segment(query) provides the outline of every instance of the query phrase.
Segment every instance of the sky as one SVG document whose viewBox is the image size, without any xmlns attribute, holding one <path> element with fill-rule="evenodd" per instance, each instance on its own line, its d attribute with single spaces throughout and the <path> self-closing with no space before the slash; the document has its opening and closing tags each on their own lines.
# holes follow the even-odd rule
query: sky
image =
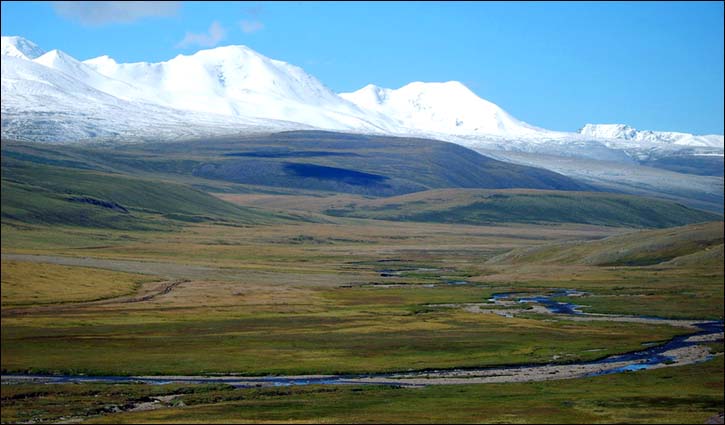
<svg viewBox="0 0 725 425">
<path fill-rule="evenodd" d="M 300 66 L 336 92 L 351 92 L 371 83 L 382 87 L 398 88 L 412 81 L 461 81 L 481 97 L 495 103 L 519 119 L 539 127 L 563 131 L 576 131 L 587 123 L 625 123 L 639 129 L 688 132 L 698 134 L 723 134 L 724 52 L 723 2 L 250 2 L 1 2 L 1 35 L 18 35 L 33 41 L 46 50 L 59 49 L 81 60 L 106 54 L 121 62 L 156 62 L 215 46 L 243 44 L 266 56 Z"/>
</svg>

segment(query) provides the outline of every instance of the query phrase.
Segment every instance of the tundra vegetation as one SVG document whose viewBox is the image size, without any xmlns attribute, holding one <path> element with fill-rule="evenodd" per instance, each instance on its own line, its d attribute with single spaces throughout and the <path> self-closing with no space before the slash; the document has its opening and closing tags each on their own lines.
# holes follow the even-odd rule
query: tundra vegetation
<svg viewBox="0 0 725 425">
<path fill-rule="evenodd" d="M 564 288 L 586 292 L 558 298 L 581 305 L 586 312 L 707 320 L 723 320 L 723 217 L 661 200 L 594 192 L 576 182 L 523 167 L 516 171 L 527 190 L 493 187 L 489 182 L 512 170 L 443 144 L 425 143 L 418 159 L 401 154 L 412 141 L 403 139 L 386 148 L 373 138 L 350 150 L 348 140 L 297 135 L 294 150 L 283 150 L 291 141 L 270 139 L 165 145 L 133 145 L 120 148 L 56 147 L 3 141 L 2 179 L 2 374 L 177 375 L 239 374 L 248 375 L 350 374 L 583 361 L 641 349 L 643 344 L 660 343 L 693 330 L 664 324 L 571 320 L 566 317 L 530 313 L 512 317 L 468 311 L 456 305 L 483 302 L 500 292 L 551 293 Z M 710 344 L 713 358 L 703 363 L 579 379 L 510 383 L 408 387 L 345 385 L 243 389 L 219 384 L 73 384 L 3 383 L 2 422 L 81 420 L 89 422 L 358 422 L 701 423 L 723 410 L 723 350 L 721 341 Z M 476 174 L 475 168 L 488 166 L 488 175 Z"/>
</svg>

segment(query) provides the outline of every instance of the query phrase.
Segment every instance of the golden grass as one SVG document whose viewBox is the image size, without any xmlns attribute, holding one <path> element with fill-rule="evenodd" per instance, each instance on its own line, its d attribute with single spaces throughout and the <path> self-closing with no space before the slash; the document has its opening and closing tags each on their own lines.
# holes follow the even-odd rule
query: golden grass
<svg viewBox="0 0 725 425">
<path fill-rule="evenodd" d="M 74 267 L 43 263 L 38 263 L 3 260 L 1 273 L 2 307 L 8 306 L 59 303 L 85 301 L 120 296 L 133 292 L 142 283 L 151 279 L 147 276 L 136 274 L 103 270 L 84 267 Z"/>
<path fill-rule="evenodd" d="M 403 368 L 454 367 L 551 360 L 554 355 L 569 359 L 582 351 L 588 356 L 605 355 L 603 351 L 584 352 L 595 347 L 617 352 L 639 348 L 642 342 L 666 339 L 678 331 L 664 327 L 592 323 L 572 325 L 533 318 L 506 319 L 498 316 L 467 313 L 457 309 L 430 309 L 428 304 L 482 302 L 496 292 L 531 290 L 547 293 L 551 288 L 575 288 L 592 293 L 585 301 L 599 312 L 663 315 L 675 311 L 684 317 L 714 317 L 722 310 L 717 287 L 723 276 L 708 268 L 694 273 L 694 268 L 658 270 L 650 267 L 608 268 L 586 266 L 488 265 L 485 260 L 508 249 L 576 239 L 591 240 L 632 230 L 576 225 L 538 226 L 529 225 L 479 226 L 426 223 L 404 223 L 338 218 L 336 223 L 306 223 L 248 227 L 235 227 L 205 224 L 188 225 L 180 232 L 152 233 L 79 229 L 10 229 L 3 239 L 5 260 L 27 261 L 9 252 L 47 254 L 34 260 L 46 263 L 61 261 L 62 265 L 144 273 L 184 281 L 170 292 L 142 302 L 71 306 L 61 311 L 36 309 L 29 314 L 11 307 L 3 310 L 3 366 L 8 370 L 80 371 L 100 373 L 198 373 L 202 371 L 264 373 L 399 370 Z M 385 269 L 407 270 L 396 277 L 382 276 Z M 451 280 L 469 280 L 472 285 L 446 285 Z M 57 280 L 73 282 L 74 274 Z"/>
</svg>

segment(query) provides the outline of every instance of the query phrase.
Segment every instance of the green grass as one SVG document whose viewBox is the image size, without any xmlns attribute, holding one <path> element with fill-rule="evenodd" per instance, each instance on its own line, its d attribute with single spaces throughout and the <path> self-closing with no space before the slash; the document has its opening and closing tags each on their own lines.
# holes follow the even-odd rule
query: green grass
<svg viewBox="0 0 725 425">
<path fill-rule="evenodd" d="M 2 222 L 29 224 L 46 224 L 130 230 L 163 230 L 186 223 L 211 221 L 238 225 L 279 221 L 276 215 L 234 205 L 184 185 L 156 180 L 143 179 L 117 174 L 44 165 L 3 158 L 2 189 Z"/>
<path fill-rule="evenodd" d="M 722 216 L 689 208 L 673 202 L 635 196 L 596 192 L 541 191 L 527 190 L 435 190 L 379 200 L 360 201 L 351 203 L 347 207 L 326 209 L 326 213 L 331 215 L 402 221 L 439 222 L 469 224 L 514 223 L 580 223 L 598 225 L 636 227 L 667 227 L 720 219 Z"/>
<path fill-rule="evenodd" d="M 178 263 L 179 278 L 192 278 L 190 282 L 153 302 L 17 316 L 5 310 L 2 321 L 2 367 L 9 371 L 51 371 L 102 373 L 164 373 L 239 372 L 251 374 L 325 372 L 360 372 L 549 361 L 557 354 L 565 361 L 637 349 L 641 342 L 666 339 L 680 330 L 660 326 L 596 323 L 561 323 L 466 313 L 456 309 L 431 309 L 427 304 L 482 302 L 494 292 L 568 287 L 592 292 L 591 301 L 618 294 L 627 295 L 596 306 L 595 311 L 619 310 L 632 314 L 682 315 L 688 318 L 722 316 L 722 274 L 717 269 L 669 268 L 661 271 L 639 267 L 612 269 L 596 267 L 570 269 L 559 265 L 542 268 L 489 266 L 480 261 L 484 246 L 543 244 L 550 238 L 585 237 L 602 234 L 596 229 L 534 227 L 482 228 L 413 223 L 403 224 L 362 222 L 354 225 L 291 224 L 245 228 L 209 225 L 189 226 L 184 233 L 161 233 L 55 229 L 13 230 L 3 234 L 3 250 L 25 246 L 25 252 L 123 259 L 144 269 L 155 261 Z M 380 278 L 378 269 L 403 267 L 440 269 L 396 278 Z M 447 276 L 464 277 L 477 284 L 428 288 L 414 283 L 438 283 Z M 182 276 L 187 265 L 211 267 L 204 275 Z M 371 283 L 413 282 L 409 287 L 357 287 Z M 607 351 L 581 353 L 596 347 Z M 299 235 L 307 235 L 306 243 L 299 243 Z M 313 243 L 308 240 L 325 240 L 331 243 Z M 88 246 L 69 245 L 84 241 Z"/>
<path fill-rule="evenodd" d="M 56 421 L 64 417 L 90 417 L 112 413 L 114 409 L 124 408 L 136 402 L 151 401 L 152 397 L 170 394 L 199 394 L 207 392 L 215 393 L 230 389 L 224 385 L 199 385 L 187 386 L 174 384 L 157 386 L 136 384 L 67 384 L 55 385 L 33 384 L 21 384 L 19 385 L 3 385 L 0 389 L 2 393 L 2 423 L 12 423 L 34 420 L 39 422 Z"/>
<path fill-rule="evenodd" d="M 724 235 L 723 221 L 716 221 L 659 230 L 651 230 L 635 232 L 614 236 L 601 240 L 584 242 L 578 241 L 515 250 L 489 260 L 489 264 L 528 264 L 532 263 L 567 264 L 578 264 L 604 266 L 644 266 L 662 263 L 698 253 L 702 256 L 705 251 L 712 249 L 721 252 Z M 717 258 L 708 258 L 702 263 L 698 261 L 706 258 L 695 258 L 689 266 L 712 267 L 716 265 Z"/>
<path fill-rule="evenodd" d="M 664 340 L 684 331 L 670 327 L 615 323 L 573 323 L 503 318 L 498 316 L 467 313 L 456 309 L 420 309 L 425 303 L 480 301 L 491 295 L 487 289 L 447 287 L 437 288 L 362 289 L 346 288 L 326 292 L 322 300 L 309 299 L 297 308 L 317 311 L 312 313 L 290 311 L 246 313 L 249 307 L 214 307 L 214 301 L 203 307 L 184 306 L 182 297 L 131 311 L 123 307 L 60 313 L 37 313 L 30 317 L 3 317 L 2 366 L 4 371 L 19 372 L 114 374 L 189 374 L 219 372 L 233 372 L 246 374 L 355 373 L 394 371 L 412 369 L 467 367 L 551 361 L 555 355 L 566 361 L 596 358 L 610 353 L 637 350 L 642 342 Z M 603 352 L 586 352 L 591 348 L 604 348 Z"/>
<path fill-rule="evenodd" d="M 260 186 L 269 189 L 297 189 L 384 196 L 415 192 L 432 188 L 461 187 L 496 188 L 515 187 L 571 190 L 589 187 L 569 178 L 546 170 L 500 162 L 457 145 L 433 140 L 353 135 L 325 132 L 288 132 L 265 136 L 231 137 L 191 142 L 144 144 L 109 147 L 64 146 L 60 148 L 32 143 L 3 142 L 3 157 L 39 164 L 93 169 L 180 181 L 206 187 L 221 187 L 229 183 Z M 340 176 L 334 173 L 318 176 L 295 172 L 296 167 L 332 167 L 340 171 Z M 382 181 L 363 183 L 346 178 L 351 172 L 377 175 Z"/>
<path fill-rule="evenodd" d="M 124 213 L 82 203 L 69 201 L 70 197 L 30 185 L 20 184 L 2 180 L 2 217 L 3 223 L 12 225 L 27 224 L 50 224 L 128 230 L 170 230 L 174 225 L 166 220 L 161 220 L 151 214 L 138 213 Z"/>
<path fill-rule="evenodd" d="M 573 302 L 589 303 L 592 311 L 694 318 L 723 317 L 722 256 L 717 257 L 717 224 L 700 228 L 704 237 L 660 236 L 639 249 L 648 256 L 620 257 L 634 266 L 603 267 L 577 261 L 486 263 L 489 258 L 513 249 L 576 240 L 592 240 L 624 232 L 620 228 L 573 224 L 473 226 L 424 222 L 399 222 L 330 217 L 314 222 L 304 219 L 316 210 L 300 208 L 298 220 L 279 220 L 290 216 L 237 207 L 190 188 L 198 184 L 229 193 L 261 187 L 200 178 L 192 172 L 197 165 L 240 160 L 222 152 L 258 151 L 290 141 L 229 141 L 209 144 L 151 145 L 113 149 L 99 148 L 23 146 L 14 157 L 3 157 L 2 253 L 45 254 L 45 261 L 70 259 L 88 267 L 103 267 L 114 271 L 57 266 L 62 274 L 46 273 L 45 265 L 9 280 L 3 269 L 3 297 L 8 283 L 21 290 L 14 296 L 30 296 L 40 272 L 45 298 L 23 300 L 39 305 L 54 297 L 53 291 L 122 270 L 189 279 L 170 293 L 144 302 L 66 308 L 2 307 L 2 370 L 13 372 L 116 374 L 172 374 L 217 373 L 271 374 L 368 372 L 540 362 L 584 360 L 641 348 L 641 342 L 663 341 L 684 330 L 670 327 L 623 323 L 554 321 L 550 316 L 509 319 L 493 315 L 467 313 L 457 308 L 434 308 L 428 304 L 482 302 L 495 292 L 575 288 L 593 293 Z M 236 390 L 206 387 L 182 397 L 187 408 L 110 416 L 102 420 L 220 421 L 435 422 L 614 422 L 703 421 L 722 400 L 722 364 L 713 362 L 703 365 L 585 380 L 539 383 L 410 389 L 361 387 Z M 60 418 L 67 415 L 108 414 L 113 406 L 144 399 L 151 393 L 184 392 L 177 387 L 81 385 L 73 386 L 2 386 L 2 421 Z M 411 146 L 399 143 L 388 149 L 375 141 L 356 146 L 356 156 L 299 157 L 283 159 L 387 175 L 402 162 L 395 156 Z M 421 162 L 405 172 L 421 171 L 419 185 L 434 187 L 467 174 L 472 162 L 442 176 L 439 163 Z M 300 150 L 348 151 L 342 140 L 314 139 L 308 142 L 296 135 Z M 379 269 L 439 269 L 402 271 L 399 277 L 381 278 Z M 300 199 L 289 196 L 276 205 L 289 212 Z M 360 196 L 335 196 L 337 204 L 364 202 Z M 461 278 L 473 283 L 462 287 L 440 283 Z M 651 252 L 663 240 L 673 239 L 672 248 Z M 68 197 L 86 197 L 106 204 L 72 202 Z M 637 246 L 643 235 L 631 234 L 625 246 Z M 112 294 L 98 284 L 92 297 Z M 603 245 L 600 253 L 615 252 L 619 245 Z M 115 278 L 98 280 L 112 291 Z M 381 160 L 368 168 L 359 165 L 370 158 Z M 432 160 L 440 146 L 426 145 Z M 402 287 L 380 287 L 376 283 L 408 284 Z M 641 266 L 654 259 L 662 263 L 654 267 Z M 468 174 L 461 185 L 481 176 Z"/>
<path fill-rule="evenodd" d="M 369 386 L 321 386 L 251 389 L 237 389 L 219 386 L 186 387 L 177 385 L 166 386 L 89 384 L 63 385 L 24 385 L 2 386 L 2 421 L 9 422 L 39 418 L 50 420 L 65 416 L 103 415 L 86 419 L 90 423 L 240 423 L 251 422 L 296 423 L 303 422 L 326 423 L 702 423 L 723 409 L 723 356 L 703 364 L 582 379 L 528 383 L 441 386 L 418 388 L 404 388 Z M 183 403 L 186 407 L 175 407 L 143 412 L 109 413 L 112 407 L 162 394 L 181 394 L 172 403 Z"/>
<path fill-rule="evenodd" d="M 591 295 L 580 298 L 561 298 L 561 301 L 566 301 L 587 306 L 585 312 L 636 315 L 645 315 L 681 319 L 699 319 L 722 320 L 725 307 L 725 285 L 723 285 L 723 273 L 707 269 L 672 270 L 666 269 L 639 269 L 629 268 L 614 270 L 610 275 L 620 275 L 616 280 L 593 281 L 586 284 L 570 284 L 566 286 L 592 291 Z M 561 282 L 549 282 L 554 285 Z"/>
<path fill-rule="evenodd" d="M 504 274 L 504 281 L 498 282 L 509 290 L 521 290 L 543 292 L 552 291 L 552 288 L 567 288 L 588 292 L 589 295 L 582 297 L 561 297 L 560 300 L 585 306 L 583 312 L 594 313 L 656 316 L 666 318 L 723 320 L 725 308 L 725 289 L 722 262 L 721 257 L 719 266 L 677 268 L 671 267 L 590 267 L 553 265 L 537 266 L 518 266 L 515 275 Z M 500 279 L 499 275 L 493 274 L 492 278 Z M 515 278 L 519 281 L 509 281 Z"/>
</svg>

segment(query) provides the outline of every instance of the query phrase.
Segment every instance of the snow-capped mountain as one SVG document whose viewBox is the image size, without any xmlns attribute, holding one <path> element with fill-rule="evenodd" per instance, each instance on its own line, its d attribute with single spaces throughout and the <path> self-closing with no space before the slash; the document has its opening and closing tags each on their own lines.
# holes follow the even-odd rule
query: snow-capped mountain
<svg viewBox="0 0 725 425">
<path fill-rule="evenodd" d="M 15 36 L 3 36 L 0 44 L 0 48 L 2 56 L 6 56 L 17 57 L 25 59 L 34 59 L 44 54 L 46 52 L 43 50 L 34 43 L 21 37 Z"/>
<path fill-rule="evenodd" d="M 414 82 L 395 90 L 369 85 L 355 92 L 339 94 L 340 96 L 354 103 L 363 109 L 377 112 L 396 119 L 403 127 L 424 132 L 458 135 L 479 135 L 512 137 L 523 136 L 542 136 L 552 132 L 532 126 L 513 117 L 497 105 L 479 97 L 457 80 L 444 83 L 432 83 Z"/>
<path fill-rule="evenodd" d="M 360 110 L 357 106 L 341 98 L 298 67 L 267 58 L 243 46 L 230 46 L 201 51 L 191 56 L 180 55 L 166 62 L 121 64 L 106 56 L 82 62 L 61 51 L 44 52 L 33 43 L 20 37 L 2 37 L 2 136 L 25 140 L 62 141 L 108 140 L 136 138 L 180 138 L 198 134 L 210 135 L 236 134 L 240 132 L 322 128 L 331 130 L 381 133 L 399 130 L 395 121 L 381 115 Z"/>
<path fill-rule="evenodd" d="M 586 124 L 579 132 L 582 136 L 603 139 L 628 140 L 640 142 L 655 143 L 661 143 L 682 146 L 723 148 L 724 142 L 723 135 L 695 135 L 688 133 L 674 132 L 652 131 L 649 130 L 641 131 L 624 124 Z"/>
<path fill-rule="evenodd" d="M 384 116 L 370 114 L 338 96 L 313 77 L 300 68 L 284 62 L 270 59 L 244 46 L 227 46 L 198 52 L 192 55 L 180 55 L 166 62 L 120 64 L 108 56 L 88 60 L 83 63 L 107 77 L 134 85 L 161 104 L 172 108 L 239 117 L 252 117 L 291 121 L 326 129 L 381 132 L 396 130 L 396 124 Z"/>
<path fill-rule="evenodd" d="M 75 80 L 83 83 L 99 91 L 124 100 L 132 101 L 137 100 L 154 101 L 153 96 L 135 85 L 111 78 L 101 74 L 91 67 L 77 60 L 64 52 L 57 50 L 52 50 L 32 60 L 34 62 L 58 71 Z"/>
<path fill-rule="evenodd" d="M 549 154 L 629 163 L 649 160 L 685 150 L 690 154 L 723 156 L 723 136 L 697 136 L 686 133 L 639 131 L 625 125 L 587 125 L 579 132 L 560 132 L 543 129 L 517 119 L 497 105 L 479 97 L 460 82 L 432 83 L 414 82 L 395 90 L 369 85 L 355 92 L 336 94 L 299 67 L 266 57 L 244 46 L 229 46 L 200 51 L 191 55 L 181 55 L 164 62 L 119 63 L 106 55 L 82 62 L 59 50 L 46 52 L 32 42 L 19 37 L 2 37 L 2 136 L 43 141 L 117 139 L 128 140 L 130 135 L 161 138 L 185 137 L 196 132 L 223 135 L 263 128 L 270 131 L 311 128 L 360 133 L 437 138 L 476 149 Z"/>
<path fill-rule="evenodd" d="M 21 140 L 53 142 L 64 142 L 84 140 L 106 141 L 160 139 L 174 139 L 215 135 L 220 133 L 235 134 L 252 131 L 264 131 L 299 128 L 300 124 L 294 124 L 249 118 L 228 119 L 218 115 L 177 110 L 150 103 L 125 100 L 93 87 L 94 83 L 106 83 L 93 75 L 88 76 L 89 85 L 80 78 L 34 61 L 14 56 L 2 56 L 2 79 L 0 97 L 2 101 L 2 138 Z M 54 58 L 41 56 L 41 62 Z M 113 84 L 126 84 L 117 81 Z"/>
<path fill-rule="evenodd" d="M 415 82 L 397 89 L 391 89 L 370 85 L 351 93 L 342 93 L 340 96 L 358 105 L 361 109 L 378 112 L 398 121 L 405 130 L 405 134 L 439 139 L 457 143 L 475 150 L 488 152 L 494 150 L 533 153 L 628 163 L 634 163 L 668 156 L 677 151 L 688 149 L 690 154 L 723 155 L 723 136 L 714 135 L 698 136 L 686 133 L 643 131 L 638 131 L 626 125 L 596 125 L 588 124 L 577 133 L 559 132 L 536 127 L 517 119 L 495 104 L 479 97 L 457 80 L 445 83 L 429 83 Z"/>
<path fill-rule="evenodd" d="M 602 186 L 630 193 L 649 194 L 685 200 L 696 199 L 708 208 L 721 209 L 722 197 L 723 136 L 637 130 L 622 124 L 587 124 L 578 132 L 558 132 L 539 128 L 516 118 L 497 105 L 481 98 L 459 82 L 435 83 L 415 82 L 393 90 L 370 85 L 351 93 L 336 94 L 299 67 L 266 57 L 244 46 L 226 46 L 183 55 L 158 63 L 118 63 L 106 55 L 82 62 L 59 50 L 46 51 L 22 37 L 2 37 L 2 86 L 1 91 L 2 139 L 50 142 L 124 142 L 150 140 L 170 140 L 291 130 L 323 129 L 343 132 L 432 138 L 456 143 L 497 158 L 545 168 Z"/>
</svg>

